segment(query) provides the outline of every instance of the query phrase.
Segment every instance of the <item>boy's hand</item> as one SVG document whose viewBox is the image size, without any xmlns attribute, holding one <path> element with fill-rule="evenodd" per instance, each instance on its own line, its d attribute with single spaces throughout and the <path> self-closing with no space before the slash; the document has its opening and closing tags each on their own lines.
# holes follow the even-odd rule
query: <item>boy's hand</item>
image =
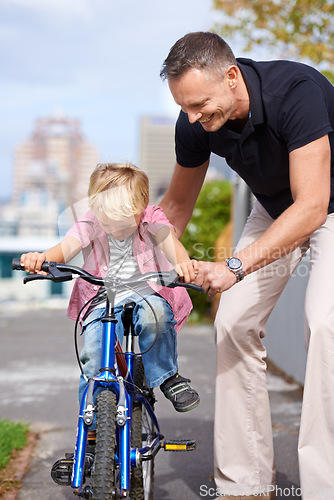
<svg viewBox="0 0 334 500">
<path fill-rule="evenodd" d="M 176 272 L 177 272 L 184 282 L 189 283 L 193 282 L 195 280 L 198 273 L 198 262 L 195 260 L 190 260 L 188 261 L 182 262 L 177 264 L 174 268 Z"/>
<path fill-rule="evenodd" d="M 30 252 L 26 254 L 22 254 L 20 258 L 21 266 L 25 267 L 25 271 L 31 274 L 41 274 L 45 275 L 48 274 L 43 271 L 41 271 L 41 267 L 43 263 L 48 259 L 46 259 L 46 255 L 43 251 L 43 253 L 35 252 Z"/>
</svg>

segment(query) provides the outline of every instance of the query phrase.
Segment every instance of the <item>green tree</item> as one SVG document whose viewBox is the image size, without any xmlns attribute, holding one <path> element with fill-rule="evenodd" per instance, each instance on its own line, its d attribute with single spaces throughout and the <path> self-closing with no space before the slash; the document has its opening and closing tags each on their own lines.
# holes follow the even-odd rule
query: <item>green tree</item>
<svg viewBox="0 0 334 500">
<path fill-rule="evenodd" d="M 216 23 L 214 30 L 225 38 L 233 37 L 237 32 L 245 41 L 245 51 L 250 50 L 257 45 L 279 48 L 281 58 L 287 58 L 310 61 L 316 64 L 325 75 L 334 83 L 334 0 L 213 0 L 213 8 L 222 15 L 221 21 Z"/>
<path fill-rule="evenodd" d="M 203 261 L 214 261 L 214 249 L 216 241 L 230 218 L 231 196 L 231 182 L 224 180 L 207 181 L 203 186 L 195 206 L 192 217 L 182 236 L 181 241 L 187 250 L 191 258 Z M 211 299 L 205 294 L 201 294 L 191 291 L 190 293 L 194 307 L 193 318 L 201 317 L 210 317 Z"/>
</svg>

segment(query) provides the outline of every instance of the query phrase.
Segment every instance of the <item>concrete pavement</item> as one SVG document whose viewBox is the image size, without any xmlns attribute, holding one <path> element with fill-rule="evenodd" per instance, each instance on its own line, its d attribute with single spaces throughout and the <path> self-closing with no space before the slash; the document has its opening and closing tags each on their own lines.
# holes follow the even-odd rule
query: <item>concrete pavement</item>
<svg viewBox="0 0 334 500">
<path fill-rule="evenodd" d="M 0 334 L 2 361 L 0 368 L 0 387 L 1 393 L 0 418 L 20 419 L 29 422 L 39 436 L 18 500 L 58 500 L 74 498 L 70 488 L 57 486 L 51 479 L 50 469 L 55 460 L 61 457 L 74 446 L 77 411 L 77 390 L 79 371 L 75 361 L 73 343 L 73 322 L 67 319 L 64 310 L 42 310 L 19 312 L 17 307 L 9 307 L 0 311 Z M 215 352 L 213 328 L 209 326 L 185 326 L 178 338 L 179 365 L 181 374 L 192 379 L 192 384 L 200 393 L 201 403 L 197 409 L 185 414 L 178 414 L 160 392 L 156 391 L 158 416 L 163 434 L 169 438 L 196 438 L 197 450 L 189 453 L 158 453 L 155 464 L 155 500 L 193 500 L 201 498 L 214 498 L 213 465 L 213 429 Z M 298 385 L 287 383 L 281 376 L 269 371 L 268 382 L 271 402 L 277 474 L 278 499 L 298 499 L 299 478 L 297 460 L 297 443 L 301 404 L 301 392 Z"/>
</svg>

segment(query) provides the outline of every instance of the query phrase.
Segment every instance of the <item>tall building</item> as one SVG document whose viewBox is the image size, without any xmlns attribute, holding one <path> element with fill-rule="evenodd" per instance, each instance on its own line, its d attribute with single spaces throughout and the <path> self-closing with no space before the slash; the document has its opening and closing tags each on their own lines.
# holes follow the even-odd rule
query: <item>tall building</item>
<svg viewBox="0 0 334 500">
<path fill-rule="evenodd" d="M 140 126 L 140 166 L 148 176 L 150 181 L 150 203 L 155 203 L 159 201 L 166 190 L 169 184 L 174 168 L 176 159 L 175 158 L 174 133 L 175 120 L 171 118 L 163 116 L 142 116 Z"/>
<path fill-rule="evenodd" d="M 57 233 L 57 223 L 58 215 L 67 207 L 81 199 L 86 197 L 90 174 L 98 162 L 99 155 L 97 149 L 83 137 L 79 121 L 57 113 L 37 120 L 31 137 L 19 145 L 15 151 L 14 168 L 13 197 L 10 207 L 5 210 L 7 223 L 11 218 L 16 227 L 16 234 L 20 235 L 33 234 L 44 234 L 53 235 Z"/>
<path fill-rule="evenodd" d="M 42 251 L 55 245 L 59 240 L 59 233 L 64 231 L 64 227 L 59 228 L 59 217 L 67 207 L 87 196 L 89 177 L 99 160 L 98 150 L 82 136 L 80 121 L 58 114 L 36 120 L 31 137 L 26 140 L 16 148 L 14 162 L 13 195 L 11 203 L 1 206 L 0 221 L 0 302 L 15 299 L 31 299 L 44 300 L 51 295 L 70 294 L 69 283 L 55 283 L 47 281 L 37 287 L 24 287 L 20 284 L 22 277 L 19 273 L 11 270 L 12 257 L 18 257 L 23 253 L 30 251 Z"/>
<path fill-rule="evenodd" d="M 150 182 L 150 203 L 155 203 L 159 202 L 169 185 L 172 176 L 176 161 L 175 148 L 175 119 L 164 116 L 142 116 L 140 126 L 140 167 L 145 171 L 149 178 Z M 225 159 L 211 153 L 210 164 L 206 179 L 210 180 L 218 178 L 224 178 L 231 180 L 234 174 L 232 170 L 228 167 Z"/>
</svg>

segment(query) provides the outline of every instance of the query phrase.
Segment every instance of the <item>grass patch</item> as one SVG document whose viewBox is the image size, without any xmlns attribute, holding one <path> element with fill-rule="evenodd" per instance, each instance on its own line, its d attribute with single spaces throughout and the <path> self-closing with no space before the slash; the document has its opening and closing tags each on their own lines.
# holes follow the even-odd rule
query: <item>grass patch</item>
<svg viewBox="0 0 334 500">
<path fill-rule="evenodd" d="M 10 460 L 13 449 L 22 449 L 27 442 L 27 438 L 28 424 L 20 422 L 13 422 L 7 419 L 0 419 L 0 469 L 4 468 Z"/>
</svg>

